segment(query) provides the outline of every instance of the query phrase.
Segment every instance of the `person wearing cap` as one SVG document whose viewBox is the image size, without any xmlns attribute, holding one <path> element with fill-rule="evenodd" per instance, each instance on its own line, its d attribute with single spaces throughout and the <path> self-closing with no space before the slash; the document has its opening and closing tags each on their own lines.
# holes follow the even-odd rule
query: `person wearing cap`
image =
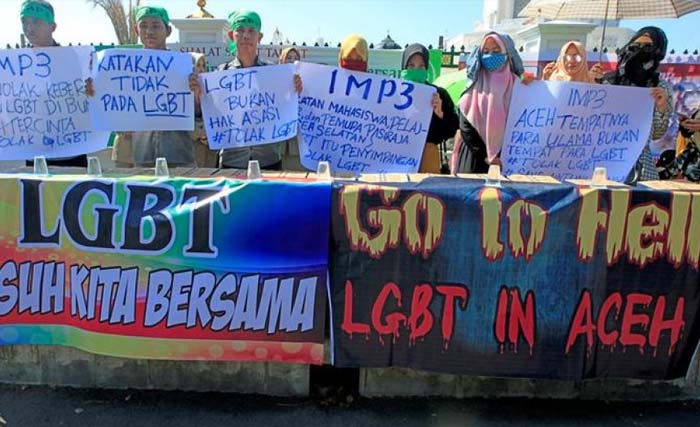
<svg viewBox="0 0 700 427">
<path fill-rule="evenodd" d="M 258 59 L 258 46 L 263 36 L 261 32 L 261 17 L 254 11 L 237 10 L 229 15 L 229 37 L 235 44 L 235 55 L 232 60 L 219 66 L 218 70 L 223 70 L 245 68 L 269 65 Z M 282 149 L 285 142 L 281 143 L 268 144 L 250 147 L 227 149 L 222 150 L 220 162 L 222 168 L 229 168 L 246 169 L 250 160 L 257 160 L 262 169 L 273 170 L 282 170 Z M 296 74 L 293 80 L 296 92 L 301 94 L 302 88 L 301 78 Z"/>
<path fill-rule="evenodd" d="M 29 42 L 29 47 L 34 48 L 43 48 L 60 46 L 55 40 L 53 35 L 57 27 L 55 20 L 55 15 L 54 10 L 51 4 L 44 0 L 26 0 L 21 4 L 20 15 L 23 32 Z M 67 158 L 58 158 L 47 160 L 47 165 L 51 166 L 74 167 L 87 167 L 87 156 L 84 155 Z M 26 166 L 33 166 L 33 161 L 27 161 Z"/>
<path fill-rule="evenodd" d="M 191 133 L 187 131 L 141 131 L 139 132 L 118 132 L 115 141 L 112 158 L 117 166 L 124 166 L 153 167 L 157 158 L 164 157 L 170 167 L 195 167 L 195 155 Z M 156 50 L 167 50 L 166 41 L 172 31 L 167 10 L 161 7 L 151 6 L 140 6 L 136 9 L 135 18 L 137 23 L 136 31 L 144 48 Z M 195 115 L 201 114 L 199 99 L 195 92 Z M 89 81 L 87 91 L 90 96 L 94 96 L 96 89 Z"/>
</svg>

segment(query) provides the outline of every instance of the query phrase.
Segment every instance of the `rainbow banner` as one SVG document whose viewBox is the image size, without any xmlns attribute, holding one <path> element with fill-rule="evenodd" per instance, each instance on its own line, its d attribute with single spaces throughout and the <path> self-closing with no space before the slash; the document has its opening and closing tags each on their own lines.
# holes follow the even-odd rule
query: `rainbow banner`
<svg viewBox="0 0 700 427">
<path fill-rule="evenodd" d="M 149 359 L 271 361 L 320 364 L 323 360 L 324 319 L 328 270 L 328 242 L 331 188 L 329 183 L 176 178 L 168 179 L 150 177 L 100 178 L 69 176 L 42 178 L 31 175 L 0 175 L 0 345 L 35 344 L 68 346 L 103 355 Z"/>
</svg>

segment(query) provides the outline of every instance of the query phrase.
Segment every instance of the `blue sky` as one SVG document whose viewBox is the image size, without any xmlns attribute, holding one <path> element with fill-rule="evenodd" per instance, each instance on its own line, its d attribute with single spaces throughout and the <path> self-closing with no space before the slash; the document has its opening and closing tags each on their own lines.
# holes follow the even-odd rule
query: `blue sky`
<svg viewBox="0 0 700 427">
<path fill-rule="evenodd" d="M 475 22 L 481 20 L 483 0 L 208 0 L 207 9 L 218 18 L 226 18 L 232 7 L 251 8 L 261 13 L 263 22 L 264 42 L 268 42 L 276 26 L 290 41 L 313 43 L 320 34 L 328 42 L 336 44 L 347 34 L 356 32 L 364 36 L 371 42 L 377 43 L 390 32 L 393 38 L 402 45 L 413 42 L 436 45 L 439 35 L 451 36 L 472 30 Z M 56 38 L 62 44 L 82 42 L 101 42 L 110 43 L 116 41 L 110 22 L 100 9 L 94 9 L 84 0 L 54 0 L 58 24 Z M 700 49 L 700 11 L 676 20 L 623 21 L 622 25 L 633 29 L 650 24 L 659 26 L 667 32 L 670 40 L 670 47 L 678 51 Z M 21 0 L 0 0 L 6 19 L 5 25 L 0 26 L 0 43 L 18 43 L 21 31 L 19 18 L 11 20 L 11 16 L 18 16 Z M 197 9 L 195 0 L 159 0 L 150 3 L 167 6 L 172 18 L 183 18 Z"/>
</svg>

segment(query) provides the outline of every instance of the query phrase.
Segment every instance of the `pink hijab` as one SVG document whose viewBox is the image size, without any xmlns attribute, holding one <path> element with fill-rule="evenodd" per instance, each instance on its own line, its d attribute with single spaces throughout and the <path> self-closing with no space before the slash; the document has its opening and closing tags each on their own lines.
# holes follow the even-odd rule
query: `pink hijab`
<svg viewBox="0 0 700 427">
<path fill-rule="evenodd" d="M 500 153 L 512 92 L 517 76 L 511 71 L 510 60 L 505 65 L 497 71 L 490 72 L 481 67 L 478 74 L 477 81 L 471 89 L 463 95 L 459 102 L 459 108 L 469 122 L 478 132 L 485 144 L 489 162 L 493 161 Z M 502 53 L 507 53 L 505 44 L 495 35 L 490 35 L 482 40 L 481 50 L 489 37 L 500 46 Z"/>
</svg>

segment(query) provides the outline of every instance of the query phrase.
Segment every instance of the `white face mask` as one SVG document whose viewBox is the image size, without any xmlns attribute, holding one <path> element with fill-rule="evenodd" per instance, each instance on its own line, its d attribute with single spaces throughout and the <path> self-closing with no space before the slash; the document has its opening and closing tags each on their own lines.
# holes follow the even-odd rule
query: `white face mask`
<svg viewBox="0 0 700 427">
<path fill-rule="evenodd" d="M 653 61 L 649 61 L 643 64 L 642 66 L 645 71 L 648 71 L 654 67 L 654 61 L 652 60 Z"/>
</svg>

